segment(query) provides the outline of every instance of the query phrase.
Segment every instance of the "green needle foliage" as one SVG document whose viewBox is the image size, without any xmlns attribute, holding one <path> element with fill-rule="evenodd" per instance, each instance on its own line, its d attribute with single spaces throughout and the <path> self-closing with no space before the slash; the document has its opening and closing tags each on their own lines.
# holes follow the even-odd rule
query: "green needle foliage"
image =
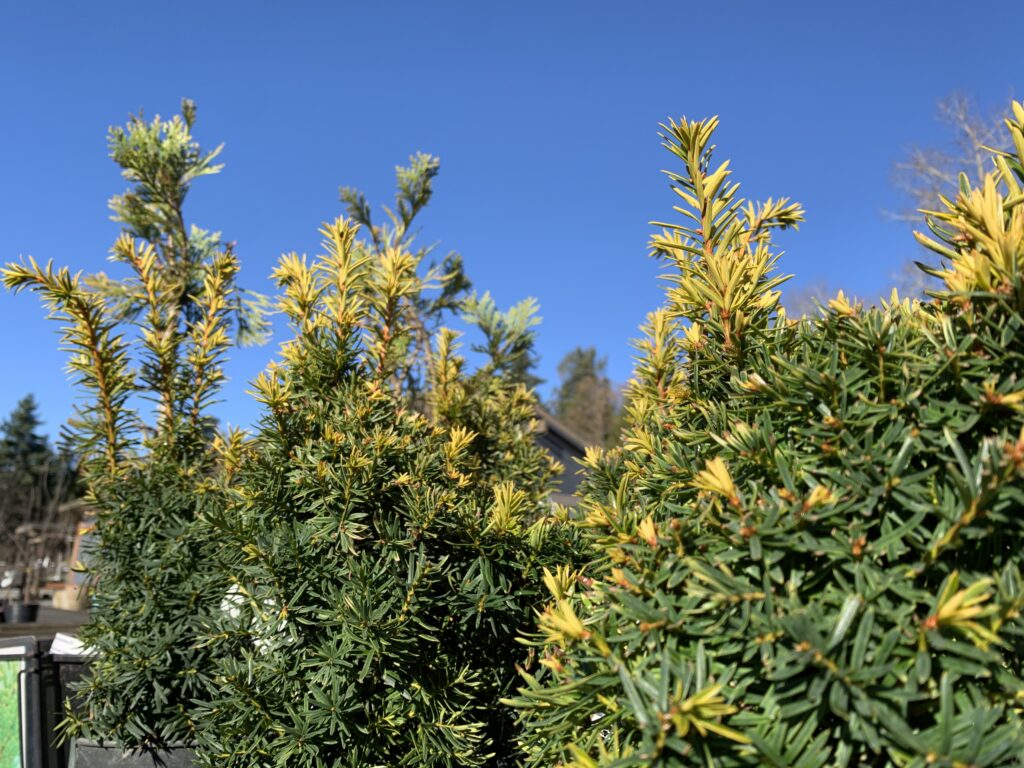
<svg viewBox="0 0 1024 768">
<path fill-rule="evenodd" d="M 69 355 L 69 370 L 85 396 L 70 426 L 97 523 L 90 555 L 93 610 L 80 638 L 96 654 L 65 725 L 68 734 L 111 740 L 130 748 L 154 748 L 193 740 L 197 729 L 192 702 L 205 696 L 212 648 L 197 645 L 201 616 L 218 605 L 204 607 L 209 543 L 196 533 L 196 511 L 205 493 L 218 491 L 211 477 L 219 465 L 221 439 L 213 437 L 209 409 L 224 378 L 222 365 L 233 334 L 245 313 L 235 281 L 239 263 L 230 246 L 184 227 L 181 205 L 193 180 L 217 171 L 191 136 L 195 107 L 185 101 L 182 116 L 169 121 L 132 119 L 125 129 L 111 129 L 112 156 L 134 187 L 110 203 L 125 229 L 112 248 L 112 260 L 127 269 L 128 277 L 116 280 L 103 275 L 87 277 L 30 260 L 8 264 L 1 274 L 8 289 L 38 292 L 54 318 L 62 321 L 62 345 Z M 138 410 L 147 401 L 153 405 L 151 420 Z"/>
<path fill-rule="evenodd" d="M 403 350 L 404 360 L 397 373 L 403 386 L 418 403 L 422 404 L 425 383 L 422 378 L 432 336 L 439 328 L 446 314 L 459 310 L 466 300 L 471 284 L 465 273 L 461 256 L 451 251 L 438 263 L 429 260 L 436 246 L 414 246 L 417 232 L 414 226 L 416 217 L 429 203 L 433 195 L 435 179 L 440 171 L 440 158 L 421 152 L 410 156 L 408 166 L 395 167 L 396 183 L 395 201 L 392 207 L 383 206 L 385 224 L 378 224 L 373 217 L 371 207 L 361 191 L 352 187 L 341 187 L 340 198 L 345 205 L 348 218 L 367 234 L 357 245 L 380 260 L 389 251 L 408 251 L 418 264 L 428 264 L 422 275 L 422 285 L 436 290 L 425 291 L 407 296 L 406 316 L 410 326 L 408 348 Z"/>
<path fill-rule="evenodd" d="M 210 626 L 209 642 L 219 647 L 215 698 L 202 706 L 199 759 L 209 766 L 493 766 L 516 750 L 515 714 L 499 700 L 514 690 L 517 663 L 528 663 L 528 652 L 515 638 L 530 628 L 544 600 L 543 568 L 573 559 L 573 531 L 546 499 L 555 465 L 533 442 L 534 395 L 509 374 L 532 347 L 528 303 L 503 314 L 485 297 L 464 306 L 492 354 L 479 370 L 469 373 L 457 351 L 457 334 L 442 329 L 424 358 L 418 343 L 430 290 L 445 288 L 401 239 L 363 228 L 350 219 L 324 225 L 324 254 L 311 261 L 294 254 L 283 256 L 273 276 L 281 291 L 278 305 L 295 331 L 278 361 L 254 382 L 254 394 L 265 409 L 257 436 L 235 453 L 223 483 L 229 504 L 206 515 L 221 546 L 220 563 L 230 588 Z"/>
<path fill-rule="evenodd" d="M 684 165 L 669 175 L 687 225 L 664 224 L 652 247 L 672 268 L 666 305 L 649 318 L 639 369 L 629 393 L 624 448 L 590 456 L 583 526 L 601 554 L 585 578 L 557 583 L 535 639 L 544 669 L 526 679 L 513 703 L 521 709 L 528 766 L 609 766 L 901 766 L 1019 766 L 1024 764 L 1024 632 L 1021 572 L 1024 486 L 1024 106 L 1015 103 L 1008 125 L 1015 153 L 994 155 L 993 169 L 976 188 L 962 176 L 959 194 L 926 217 L 931 234 L 918 237 L 947 262 L 934 272 L 945 284 L 930 303 L 893 300 L 867 310 L 838 295 L 814 320 L 788 321 L 779 307 L 771 229 L 796 225 L 801 209 L 785 200 L 754 206 L 741 201 L 726 165 L 712 163 L 714 120 L 666 125 L 665 145 Z"/>
<path fill-rule="evenodd" d="M 199 319 L 201 310 L 194 299 L 203 292 L 207 266 L 222 251 L 232 249 L 233 244 L 222 243 L 221 235 L 187 224 L 184 213 L 186 197 L 196 179 L 220 173 L 224 166 L 214 162 L 223 149 L 223 144 L 205 153 L 191 135 L 196 115 L 196 105 L 188 99 L 182 101 L 182 114 L 169 120 L 144 121 L 141 116 L 132 116 L 125 127 L 111 127 L 108 136 L 109 154 L 133 187 L 109 200 L 113 220 L 123 225 L 124 236 L 151 245 L 155 267 L 160 271 L 165 300 L 179 305 L 187 322 L 194 323 Z M 232 319 L 239 343 L 244 345 L 264 343 L 269 337 L 265 296 L 234 287 L 232 298 Z M 102 272 L 85 278 L 88 285 L 106 296 L 112 309 L 119 318 L 136 320 L 147 311 L 150 301 L 143 282 L 112 279 Z"/>
</svg>

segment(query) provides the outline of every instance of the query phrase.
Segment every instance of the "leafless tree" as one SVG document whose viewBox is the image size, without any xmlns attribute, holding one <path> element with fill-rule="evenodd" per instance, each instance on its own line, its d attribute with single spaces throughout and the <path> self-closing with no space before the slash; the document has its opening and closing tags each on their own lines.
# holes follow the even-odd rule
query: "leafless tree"
<svg viewBox="0 0 1024 768">
<path fill-rule="evenodd" d="M 944 146 L 913 146 L 908 150 L 906 158 L 893 166 L 892 183 L 903 193 L 908 206 L 900 211 L 884 211 L 887 218 L 921 225 L 921 210 L 935 210 L 939 195 L 955 195 L 960 172 L 966 173 L 972 184 L 979 182 L 991 166 L 991 148 L 1005 148 L 1006 138 L 1003 121 L 1007 114 L 1005 109 L 985 113 L 968 95 L 953 93 L 937 103 L 937 119 L 949 128 L 952 135 Z M 916 266 L 915 261 L 928 260 L 922 253 L 905 262 L 895 277 L 902 294 L 921 295 L 934 281 Z"/>
</svg>

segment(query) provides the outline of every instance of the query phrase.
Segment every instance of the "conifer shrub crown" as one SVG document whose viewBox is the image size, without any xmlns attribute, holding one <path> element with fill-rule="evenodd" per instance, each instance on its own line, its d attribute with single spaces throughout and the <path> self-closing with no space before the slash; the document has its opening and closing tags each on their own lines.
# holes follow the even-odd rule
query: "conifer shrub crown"
<svg viewBox="0 0 1024 768">
<path fill-rule="evenodd" d="M 228 503 L 203 515 L 220 546 L 219 570 L 230 584 L 222 613 L 211 618 L 208 641 L 223 650 L 213 671 L 216 694 L 202 706 L 199 758 L 210 766 L 499 766 L 516 755 L 515 713 L 499 700 L 513 691 L 517 664 L 527 664 L 529 652 L 516 638 L 530 628 L 545 599 L 544 570 L 575 559 L 575 533 L 547 499 L 555 463 L 534 441 L 535 396 L 516 377 L 532 347 L 532 303 L 501 313 L 487 294 L 458 302 L 483 339 L 484 364 L 470 373 L 458 351 L 458 334 L 442 328 L 426 349 L 421 344 L 430 288 L 443 292 L 452 272 L 421 271 L 422 255 L 410 250 L 401 233 L 414 211 L 412 194 L 429 197 L 429 188 L 411 178 L 432 168 L 421 163 L 399 171 L 399 227 L 378 230 L 345 217 L 323 226 L 323 254 L 311 261 L 295 254 L 283 256 L 273 276 L 280 290 L 278 305 L 294 331 L 279 360 L 253 383 L 264 412 L 255 439 L 234 447 L 223 482 Z M 368 208 L 356 192 L 344 190 L 355 218 L 369 221 Z"/>
<path fill-rule="evenodd" d="M 665 125 L 665 145 L 683 164 L 669 175 L 686 223 L 664 223 L 651 248 L 671 267 L 666 305 L 648 318 L 637 375 L 628 392 L 628 422 L 623 449 L 589 455 L 582 527 L 600 554 L 583 574 L 556 582 L 534 638 L 542 669 L 529 674 L 512 703 L 520 709 L 527 766 L 609 766 L 1020 766 L 1024 755 L 1022 580 L 1024 441 L 1024 106 L 1015 103 L 1008 125 L 1014 152 L 993 154 L 993 169 L 978 188 L 962 177 L 956 194 L 925 214 L 929 232 L 917 237 L 946 261 L 930 302 L 892 298 L 869 310 L 840 293 L 814 318 L 788 320 L 779 305 L 771 230 L 798 224 L 802 210 L 785 200 L 753 205 L 741 201 L 727 165 L 712 162 L 714 120 Z"/>
<path fill-rule="evenodd" d="M 266 329 L 259 296 L 244 294 L 235 282 L 240 265 L 232 247 L 217 236 L 185 224 L 184 202 L 194 180 L 221 170 L 213 161 L 220 149 L 205 153 L 192 135 L 196 107 L 186 99 L 180 115 L 169 120 L 132 118 L 125 127 L 113 127 L 108 135 L 111 156 L 132 186 L 109 203 L 122 229 L 109 258 L 126 276 L 84 275 L 29 259 L 9 264 L 1 271 L 6 288 L 37 292 L 62 326 L 61 343 L 69 355 L 68 371 L 83 396 L 68 429 L 87 487 L 86 501 L 96 520 L 88 552 L 91 614 L 79 635 L 90 655 L 89 668 L 68 710 L 63 733 L 117 743 L 129 749 L 157 749 L 195 739 L 194 702 L 206 697 L 214 647 L 200 644 L 203 614 L 216 609 L 222 589 L 209 589 L 210 543 L 196 526 L 201 497 L 219 490 L 212 478 L 219 470 L 222 439 L 216 433 L 210 411 L 224 379 L 223 363 L 235 338 L 257 341 Z"/>
</svg>

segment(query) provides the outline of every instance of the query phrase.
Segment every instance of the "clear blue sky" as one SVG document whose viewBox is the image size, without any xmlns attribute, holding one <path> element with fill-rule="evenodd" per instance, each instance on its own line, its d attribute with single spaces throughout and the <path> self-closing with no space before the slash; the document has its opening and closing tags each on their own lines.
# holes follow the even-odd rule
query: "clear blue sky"
<svg viewBox="0 0 1024 768">
<path fill-rule="evenodd" d="M 419 149 L 442 157 L 442 171 L 421 237 L 462 253 L 474 283 L 505 305 L 533 295 L 541 304 L 540 373 L 552 385 L 558 360 L 574 345 L 594 345 L 608 357 L 611 377 L 624 382 L 632 369 L 630 338 L 661 298 L 657 266 L 645 255 L 650 220 L 669 216 L 673 200 L 659 171 L 672 163 L 657 141 L 657 124 L 667 117 L 721 115 L 718 143 L 749 196 L 788 195 L 805 203 L 809 222 L 785 241 L 784 269 L 798 276 L 793 287 L 822 281 L 867 297 L 884 292 L 901 264 L 916 253 L 907 228 L 880 215 L 902 204 L 890 183 L 890 168 L 912 143 L 941 143 L 947 132 L 934 118 L 936 101 L 954 90 L 971 94 L 987 108 L 1024 93 L 1018 33 L 1024 25 L 1024 3 L 927 1 L 762 3 L 741 0 L 656 2 L 180 2 L 5 3 L 0 34 L 0 259 L 30 255 L 88 271 L 101 269 L 116 232 L 105 201 L 125 187 L 106 152 L 104 131 L 136 110 L 171 115 L 184 95 L 199 102 L 198 138 L 207 145 L 225 142 L 223 175 L 196 184 L 187 209 L 193 222 L 238 242 L 245 286 L 269 291 L 266 278 L 280 252 L 318 250 L 317 224 L 340 213 L 336 190 L 342 184 L 360 186 L 377 203 L 391 196 L 394 165 Z M 50 433 L 70 414 L 72 398 L 54 330 L 34 297 L 0 295 L 0 417 L 25 393 L 35 392 Z M 243 390 L 275 348 L 236 351 L 219 416 L 233 424 L 249 424 L 257 410 Z"/>
</svg>

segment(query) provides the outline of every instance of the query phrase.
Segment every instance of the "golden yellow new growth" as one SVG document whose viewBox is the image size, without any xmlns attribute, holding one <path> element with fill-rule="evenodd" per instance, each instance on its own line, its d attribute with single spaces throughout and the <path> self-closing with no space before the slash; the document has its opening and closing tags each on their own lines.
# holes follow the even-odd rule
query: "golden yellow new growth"
<svg viewBox="0 0 1024 768">
<path fill-rule="evenodd" d="M 988 379 L 983 384 L 983 392 L 984 390 L 983 402 L 987 404 L 1007 407 L 1019 412 L 1024 410 L 1024 389 L 1006 393 L 1001 393 L 997 391 L 997 382 L 993 379 Z"/>
<path fill-rule="evenodd" d="M 626 433 L 625 438 L 625 442 L 626 448 L 632 451 L 637 451 L 652 455 L 656 453 L 656 448 L 654 440 L 650 433 L 644 428 L 638 426 Z"/>
<path fill-rule="evenodd" d="M 548 568 L 543 568 L 543 577 L 544 583 L 555 600 L 562 600 L 571 592 L 578 576 L 578 572 L 566 565 L 559 565 L 553 574 Z"/>
<path fill-rule="evenodd" d="M 485 531 L 490 532 L 509 533 L 520 529 L 529 506 L 529 497 L 524 491 L 515 487 L 514 483 L 507 481 L 497 485 L 494 490 L 494 500 L 489 512 L 489 519 Z"/>
<path fill-rule="evenodd" d="M 704 330 L 701 322 L 695 321 L 685 329 L 684 336 L 684 347 L 690 352 L 698 351 L 704 344 Z"/>
<path fill-rule="evenodd" d="M 651 547 L 656 547 L 658 544 L 658 534 L 657 527 L 652 517 L 649 514 L 640 524 L 637 531 L 638 535 Z"/>
<path fill-rule="evenodd" d="M 584 526 L 592 528 L 603 528 L 612 527 L 614 521 L 617 517 L 609 507 L 602 503 L 591 500 L 584 499 L 581 505 L 585 514 L 581 522 Z"/>
<path fill-rule="evenodd" d="M 455 426 L 449 432 L 449 441 L 444 447 L 444 452 L 447 459 L 453 460 L 462 455 L 471 444 L 477 435 L 475 432 L 463 426 Z"/>
<path fill-rule="evenodd" d="M 808 511 L 824 505 L 834 503 L 837 499 L 834 493 L 825 486 L 819 484 L 814 487 L 803 503 L 803 510 Z"/>
<path fill-rule="evenodd" d="M 322 290 L 304 255 L 300 256 L 294 251 L 280 257 L 271 277 L 278 286 L 283 289 L 277 304 L 278 309 L 289 317 L 300 332 L 308 332 L 316 326 L 317 322 L 316 310 Z"/>
<path fill-rule="evenodd" d="M 982 624 L 977 620 L 997 616 L 999 609 L 997 605 L 989 602 L 993 596 L 994 579 L 988 577 L 980 578 L 969 587 L 958 590 L 959 582 L 959 571 L 954 571 L 949 577 L 937 601 L 935 612 L 922 622 L 922 630 L 941 630 L 945 628 L 956 630 L 966 636 L 973 644 L 982 649 L 986 649 L 991 644 L 1002 645 L 1003 641 L 999 637 L 992 629 Z"/>
<path fill-rule="evenodd" d="M 740 388 L 748 392 L 754 393 L 762 391 L 767 388 L 768 384 L 758 373 L 754 372 L 744 377 L 739 383 Z"/>
<path fill-rule="evenodd" d="M 947 288 L 953 293 L 992 292 L 1002 291 L 1024 266 L 1024 206 L 1020 205 L 1022 190 L 1008 159 L 1013 157 L 1010 153 L 996 152 L 994 159 L 996 171 L 986 175 L 978 187 L 970 187 L 965 176 L 961 176 L 961 188 L 954 201 L 940 196 L 943 211 L 925 211 L 932 229 L 940 235 L 941 243 L 920 232 L 914 232 L 917 241 L 946 258 L 950 265 L 947 269 L 930 272 L 945 282 Z M 1013 117 L 1006 121 L 1019 162 L 1024 162 L 1024 108 L 1018 101 L 1012 104 Z"/>
<path fill-rule="evenodd" d="M 720 719 L 738 711 L 737 707 L 727 702 L 721 694 L 722 685 L 716 684 L 707 687 L 685 700 L 670 713 L 678 737 L 685 738 L 692 728 L 705 738 L 710 731 L 740 744 L 750 743 L 750 739 L 739 732 L 721 724 Z"/>
<path fill-rule="evenodd" d="M 731 504 L 739 504 L 738 493 L 730 474 L 723 460 L 719 456 L 708 461 L 704 470 L 698 472 L 691 484 L 698 489 L 721 495 L 728 499 Z"/>
<path fill-rule="evenodd" d="M 540 629 L 545 633 L 547 642 L 555 643 L 564 648 L 571 641 L 582 640 L 590 637 L 590 633 L 576 614 L 570 601 L 566 599 L 559 599 L 554 604 L 550 605 L 537 615 Z"/>
<path fill-rule="evenodd" d="M 258 374 L 252 382 L 253 389 L 248 392 L 259 402 L 264 404 L 272 411 L 278 411 L 286 404 L 289 394 L 288 387 L 280 375 L 274 371 L 265 371 Z"/>
<path fill-rule="evenodd" d="M 840 290 L 835 298 L 828 301 L 828 306 L 839 315 L 846 316 L 855 316 L 860 310 L 862 305 L 858 302 L 851 302 L 845 295 L 844 291 Z"/>
</svg>

